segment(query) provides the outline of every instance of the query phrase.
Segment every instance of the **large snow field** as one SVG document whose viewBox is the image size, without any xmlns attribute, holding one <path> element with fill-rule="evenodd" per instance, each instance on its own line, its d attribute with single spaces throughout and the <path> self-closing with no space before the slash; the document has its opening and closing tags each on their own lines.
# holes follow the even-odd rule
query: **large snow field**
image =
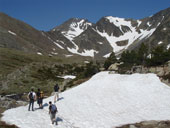
<svg viewBox="0 0 170 128">
<path fill-rule="evenodd" d="M 48 102 L 53 101 L 54 97 L 50 97 L 44 100 L 44 104 L 45 106 L 43 110 L 38 109 L 33 112 L 28 110 L 28 106 L 24 106 L 8 110 L 3 113 L 2 120 L 8 123 L 17 125 L 21 128 L 114 128 L 114 127 L 126 124 L 149 120 L 170 120 L 170 87 L 162 83 L 159 79 L 155 74 L 134 74 L 130 75 L 110 74 L 107 72 L 100 72 L 92 77 L 91 79 L 84 83 L 78 86 L 68 90 L 60 94 L 60 100 L 55 104 L 58 108 L 57 121 L 58 119 L 58 125 L 52 125 L 50 119 L 48 112 Z M 38 107 L 35 101 L 35 108 Z"/>
</svg>

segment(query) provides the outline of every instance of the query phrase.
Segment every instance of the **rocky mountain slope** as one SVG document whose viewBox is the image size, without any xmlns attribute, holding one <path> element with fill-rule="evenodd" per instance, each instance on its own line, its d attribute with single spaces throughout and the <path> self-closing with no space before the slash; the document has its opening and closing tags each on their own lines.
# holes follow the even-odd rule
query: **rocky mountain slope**
<svg viewBox="0 0 170 128">
<path fill-rule="evenodd" d="M 163 45 L 168 49 L 170 46 L 170 31 L 169 27 L 170 19 L 170 8 L 161 11 L 152 16 L 144 18 L 139 20 L 129 19 L 120 18 L 111 16 L 102 17 L 97 23 L 91 23 L 85 19 L 72 18 L 60 25 L 54 28 L 47 32 L 39 31 L 27 24 L 21 21 L 15 19 L 6 15 L 7 14 L 0 13 L 0 47 L 7 48 L 12 48 L 26 52 L 30 52 L 43 55 L 47 55 L 54 56 L 58 54 L 67 55 L 74 55 L 89 56 L 93 57 L 97 59 L 101 58 L 106 57 L 113 51 L 118 54 L 127 49 L 131 50 L 136 48 L 143 42 L 149 44 L 150 48 L 154 47 L 158 45 Z"/>
<path fill-rule="evenodd" d="M 151 48 L 161 44 L 161 45 L 165 45 L 168 49 L 170 47 L 169 42 L 169 35 L 168 24 L 170 21 L 169 17 L 170 13 L 170 8 L 169 8 L 155 14 L 155 15 L 138 20 L 121 18 L 109 16 L 101 18 L 96 24 L 90 24 L 87 20 L 79 19 L 71 19 L 66 22 L 60 26 L 59 26 L 55 28 L 51 31 L 53 33 L 57 31 L 60 31 L 65 37 L 71 41 L 74 46 L 75 47 L 67 47 L 67 50 L 73 53 L 79 54 L 83 56 L 102 57 L 107 57 L 107 53 L 108 54 L 112 51 L 116 52 L 117 54 L 127 49 L 131 50 L 137 47 L 143 42 L 149 44 Z M 163 35 L 161 38 L 157 35 Z"/>
</svg>

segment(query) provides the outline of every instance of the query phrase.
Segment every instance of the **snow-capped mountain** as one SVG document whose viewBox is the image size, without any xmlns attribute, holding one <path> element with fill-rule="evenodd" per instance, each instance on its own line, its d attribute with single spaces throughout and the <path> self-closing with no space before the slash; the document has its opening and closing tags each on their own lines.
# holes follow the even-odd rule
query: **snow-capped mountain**
<svg viewBox="0 0 170 128">
<path fill-rule="evenodd" d="M 72 41 L 73 39 L 79 35 L 84 31 L 90 26 L 92 26 L 92 22 L 91 24 L 88 20 L 84 19 L 72 18 L 70 19 L 62 24 L 63 25 L 58 26 L 51 30 L 54 31 L 61 31 L 62 34 L 67 38 Z"/>
<path fill-rule="evenodd" d="M 109 16 L 103 18 L 98 22 L 97 23 L 95 27 L 96 30 L 101 36 L 106 38 L 112 47 L 114 52 L 116 53 L 124 49 L 127 49 L 128 47 L 129 46 L 136 41 L 141 41 L 139 40 L 145 39 L 152 35 L 152 34 L 156 29 L 158 25 L 159 24 L 153 28 L 151 28 L 152 24 L 149 24 L 149 20 L 147 23 L 148 27 L 146 28 L 141 27 L 140 24 L 146 24 L 142 22 L 144 21 L 139 20 L 127 19 L 115 17 Z"/>
<path fill-rule="evenodd" d="M 0 36 L 0 47 L 11 48 L 28 52 L 41 53 L 41 55 L 47 54 L 50 55 L 73 55 L 88 56 L 93 57 L 96 59 L 102 59 L 103 57 L 107 57 L 113 50 L 117 55 L 126 50 L 131 50 L 135 49 L 139 47 L 142 42 L 149 44 L 150 48 L 155 47 L 158 45 L 164 45 L 168 49 L 170 46 L 170 37 L 169 35 L 170 31 L 169 27 L 170 19 L 170 8 L 161 11 L 152 16 L 148 17 L 138 20 L 121 18 L 110 16 L 103 17 L 99 21 L 94 24 L 85 19 L 72 18 L 60 25 L 47 32 L 43 32 L 39 31 L 24 23 L 20 21 L 1 13 L 0 16 L 0 34 L 3 36 Z"/>
<path fill-rule="evenodd" d="M 29 127 L 38 128 L 114 128 L 122 125 L 140 122 L 142 121 L 159 120 L 170 120 L 170 101 L 169 103 L 170 95 L 170 87 L 161 82 L 158 77 L 154 74 L 134 74 L 130 75 L 110 74 L 107 72 L 100 72 L 94 76 L 86 82 L 78 86 L 64 92 L 60 93 L 60 100 L 56 104 L 58 111 L 56 120 L 58 121 L 58 125 L 51 125 L 50 115 L 48 113 L 48 105 L 49 101 L 53 101 L 55 97 L 52 96 L 43 100 L 44 109 L 37 109 L 33 112 L 28 110 L 28 105 L 20 107 L 7 110 L 3 114 L 2 120 L 10 124 L 14 124 L 21 128 L 31 128 Z M 38 108 L 38 106 L 35 102 L 35 108 Z"/>
<path fill-rule="evenodd" d="M 64 26 L 70 26 L 66 28 L 68 29 L 59 29 L 63 35 L 71 41 L 74 46 L 75 47 L 67 47 L 67 50 L 72 53 L 77 54 L 84 56 L 101 57 L 106 57 L 113 51 L 117 54 L 118 54 L 127 49 L 133 49 L 137 47 L 143 42 L 147 43 L 146 39 L 150 39 L 150 38 L 156 31 L 160 32 L 157 28 L 161 25 L 162 25 L 164 20 L 168 18 L 170 13 L 170 9 L 166 9 L 152 16 L 142 19 L 138 20 L 121 18 L 110 16 L 104 17 L 99 20 L 96 24 L 89 23 L 89 22 L 85 25 L 84 29 L 78 29 L 78 27 L 80 23 L 85 20 L 79 19 L 79 22 L 75 24 L 72 19 L 64 23 L 65 24 Z M 166 41 L 165 45 L 169 46 L 169 42 Z M 63 28 L 63 25 L 60 27 L 58 28 Z M 161 43 L 157 44 L 156 45 L 156 46 L 160 44 Z M 170 22 L 169 19 L 168 22 Z M 150 43 L 150 41 L 147 42 Z M 76 25 L 76 30 L 75 28 Z"/>
</svg>

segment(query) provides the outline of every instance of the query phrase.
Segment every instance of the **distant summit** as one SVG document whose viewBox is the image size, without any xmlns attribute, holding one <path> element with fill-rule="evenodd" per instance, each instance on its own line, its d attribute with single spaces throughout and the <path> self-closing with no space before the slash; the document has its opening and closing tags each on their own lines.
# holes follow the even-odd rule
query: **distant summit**
<svg viewBox="0 0 170 128">
<path fill-rule="evenodd" d="M 90 26 L 92 26 L 92 23 L 91 23 L 86 19 L 72 18 L 70 19 L 62 24 L 63 25 L 58 26 L 51 30 L 54 31 L 59 31 L 65 36 L 69 39 L 72 40 L 79 35 L 84 31 Z"/>
<path fill-rule="evenodd" d="M 40 53 L 43 55 L 48 55 L 52 56 L 59 55 L 73 55 L 88 56 L 93 57 L 96 59 L 103 59 L 109 55 L 113 50 L 119 56 L 123 51 L 128 50 L 132 50 L 138 48 L 142 42 L 149 45 L 150 49 L 159 45 L 162 45 L 168 49 L 170 46 L 170 26 L 169 28 L 170 20 L 170 7 L 151 16 L 140 20 L 128 19 L 110 16 L 102 17 L 96 24 L 92 23 L 85 19 L 73 18 L 70 19 L 59 26 L 56 27 L 47 32 L 39 31 L 35 29 L 29 25 L 21 21 L 15 19 L 6 15 L 7 14 L 0 13 L 0 47 L 9 48 L 20 50 L 27 52 L 34 53 Z"/>
</svg>

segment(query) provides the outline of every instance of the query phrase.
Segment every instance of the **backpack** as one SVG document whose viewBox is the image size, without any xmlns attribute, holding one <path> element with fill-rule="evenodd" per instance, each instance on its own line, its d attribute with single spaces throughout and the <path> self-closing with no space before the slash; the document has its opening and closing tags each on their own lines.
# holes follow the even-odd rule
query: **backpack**
<svg viewBox="0 0 170 128">
<path fill-rule="evenodd" d="M 40 93 L 40 98 L 43 98 L 44 96 L 44 94 L 42 90 Z"/>
<path fill-rule="evenodd" d="M 57 83 L 54 87 L 55 92 L 58 92 L 59 88 L 58 84 Z"/>
<path fill-rule="evenodd" d="M 51 113 L 56 113 L 57 112 L 57 108 L 56 105 L 52 104 L 51 107 Z"/>
<path fill-rule="evenodd" d="M 34 100 L 33 92 L 30 92 L 29 94 L 29 98 L 30 100 Z"/>
</svg>

